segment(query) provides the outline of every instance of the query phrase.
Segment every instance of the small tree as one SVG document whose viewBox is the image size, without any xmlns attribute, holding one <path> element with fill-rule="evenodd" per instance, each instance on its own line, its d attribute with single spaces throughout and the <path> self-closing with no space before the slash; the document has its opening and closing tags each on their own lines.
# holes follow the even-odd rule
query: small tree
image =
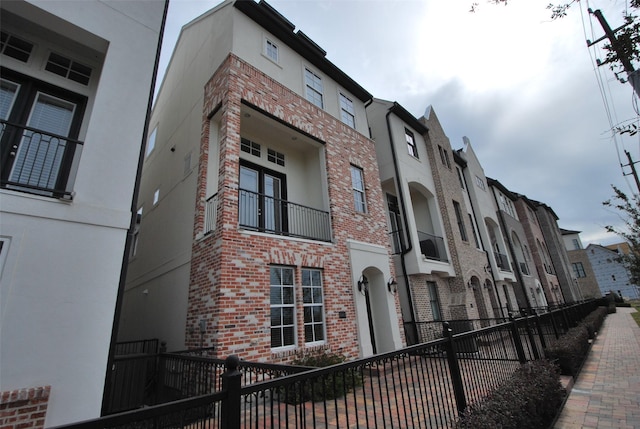
<svg viewBox="0 0 640 429">
<path fill-rule="evenodd" d="M 615 194 L 613 198 L 603 202 L 604 206 L 613 208 L 620 212 L 619 216 L 624 221 L 625 229 L 623 230 L 610 225 L 605 227 L 608 232 L 614 233 L 625 239 L 630 247 L 629 253 L 620 255 L 619 260 L 629 271 L 631 284 L 640 284 L 640 197 L 636 195 L 630 197 L 616 187 L 612 185 Z"/>
</svg>

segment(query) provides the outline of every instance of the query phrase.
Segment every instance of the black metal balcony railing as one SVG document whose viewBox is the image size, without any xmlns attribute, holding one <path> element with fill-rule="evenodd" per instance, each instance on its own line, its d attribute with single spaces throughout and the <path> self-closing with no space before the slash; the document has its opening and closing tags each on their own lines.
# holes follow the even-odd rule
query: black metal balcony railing
<svg viewBox="0 0 640 429">
<path fill-rule="evenodd" d="M 528 275 L 530 274 L 527 263 L 525 262 L 519 262 L 520 270 L 524 275 Z"/>
<path fill-rule="evenodd" d="M 71 192 L 66 189 L 70 170 L 76 150 L 83 142 L 22 125 L 15 124 L 0 120 L 1 127 L 0 138 L 2 142 L 2 176 L 1 184 L 3 188 L 59 198 L 69 197 Z"/>
<path fill-rule="evenodd" d="M 418 231 L 418 235 L 421 253 L 427 258 L 444 262 L 448 262 L 446 251 L 443 238 L 424 232 Z"/>
<path fill-rule="evenodd" d="M 331 238 L 331 231 L 329 213 L 270 196 L 240 189 L 239 194 L 239 225 L 243 228 L 274 234 L 330 242 Z"/>
<path fill-rule="evenodd" d="M 502 271 L 506 271 L 511 272 L 507 256 L 498 252 L 494 252 L 495 259 L 498 266 Z"/>
</svg>

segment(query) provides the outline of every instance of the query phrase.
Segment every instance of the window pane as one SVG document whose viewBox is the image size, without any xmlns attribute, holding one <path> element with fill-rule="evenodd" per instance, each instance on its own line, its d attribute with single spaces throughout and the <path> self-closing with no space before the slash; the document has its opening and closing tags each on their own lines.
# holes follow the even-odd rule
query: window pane
<svg viewBox="0 0 640 429">
<path fill-rule="evenodd" d="M 290 287 L 283 287 L 282 290 L 282 303 L 285 304 L 292 304 L 294 301 L 294 289 Z"/>
<path fill-rule="evenodd" d="M 290 325 L 294 323 L 294 312 L 293 308 L 289 307 L 283 307 L 282 310 L 282 323 L 285 325 Z"/>
<path fill-rule="evenodd" d="M 293 279 L 293 269 L 284 269 L 283 272 L 283 283 L 281 284 L 288 285 L 292 285 L 294 284 Z"/>
<path fill-rule="evenodd" d="M 283 330 L 283 338 L 284 341 L 282 346 L 293 345 L 295 344 L 295 332 L 293 327 L 285 327 Z"/>
<path fill-rule="evenodd" d="M 9 81 L 3 80 L 2 79 L 0 89 L 0 119 L 7 120 L 11 111 L 19 85 Z"/>
<path fill-rule="evenodd" d="M 312 317 L 311 308 L 309 307 L 305 307 L 303 311 L 304 315 L 304 320 L 305 324 L 312 322 Z"/>
<path fill-rule="evenodd" d="M 75 108 L 74 104 L 39 92 L 32 110 L 27 125 L 42 131 L 42 133 L 26 131 L 19 147 L 10 177 L 10 181 L 52 189 L 55 187 L 66 146 L 67 141 L 50 135 L 48 133 L 67 136 L 69 132 Z"/>
<path fill-rule="evenodd" d="M 312 302 L 311 289 L 309 288 L 303 288 L 303 302 L 306 303 L 310 303 Z"/>
<path fill-rule="evenodd" d="M 280 330 L 280 328 L 272 328 L 271 331 L 271 347 L 275 348 L 276 347 L 280 347 L 282 344 L 282 336 Z"/>
<path fill-rule="evenodd" d="M 271 296 L 270 300 L 271 304 L 282 304 L 282 289 L 279 287 L 271 287 Z"/>
<path fill-rule="evenodd" d="M 315 341 L 323 341 L 324 339 L 324 332 L 323 325 L 321 324 L 315 324 L 314 327 Z"/>
</svg>

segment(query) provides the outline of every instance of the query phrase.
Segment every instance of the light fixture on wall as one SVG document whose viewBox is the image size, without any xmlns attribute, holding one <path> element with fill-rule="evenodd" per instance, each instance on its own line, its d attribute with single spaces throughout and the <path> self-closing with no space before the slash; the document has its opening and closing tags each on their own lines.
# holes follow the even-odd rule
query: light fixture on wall
<svg viewBox="0 0 640 429">
<path fill-rule="evenodd" d="M 363 275 L 361 275 L 361 276 L 357 283 L 359 292 L 363 294 L 365 296 L 368 292 L 369 283 L 367 277 Z"/>
<path fill-rule="evenodd" d="M 390 293 L 394 294 L 398 291 L 397 290 L 398 285 L 394 277 L 391 277 L 388 281 L 387 283 L 388 289 Z"/>
</svg>

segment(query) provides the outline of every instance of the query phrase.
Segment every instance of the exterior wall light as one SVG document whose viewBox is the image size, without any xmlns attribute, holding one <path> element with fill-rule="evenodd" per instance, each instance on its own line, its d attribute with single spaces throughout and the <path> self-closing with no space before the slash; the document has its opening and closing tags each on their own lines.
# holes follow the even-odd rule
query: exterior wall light
<svg viewBox="0 0 640 429">
<path fill-rule="evenodd" d="M 359 292 L 366 296 L 369 287 L 369 283 L 367 277 L 363 275 L 361 275 L 361 276 L 357 283 Z"/>
<path fill-rule="evenodd" d="M 393 294 L 397 293 L 397 287 L 398 285 L 394 277 L 391 277 L 387 283 L 388 288 L 389 292 Z"/>
</svg>

